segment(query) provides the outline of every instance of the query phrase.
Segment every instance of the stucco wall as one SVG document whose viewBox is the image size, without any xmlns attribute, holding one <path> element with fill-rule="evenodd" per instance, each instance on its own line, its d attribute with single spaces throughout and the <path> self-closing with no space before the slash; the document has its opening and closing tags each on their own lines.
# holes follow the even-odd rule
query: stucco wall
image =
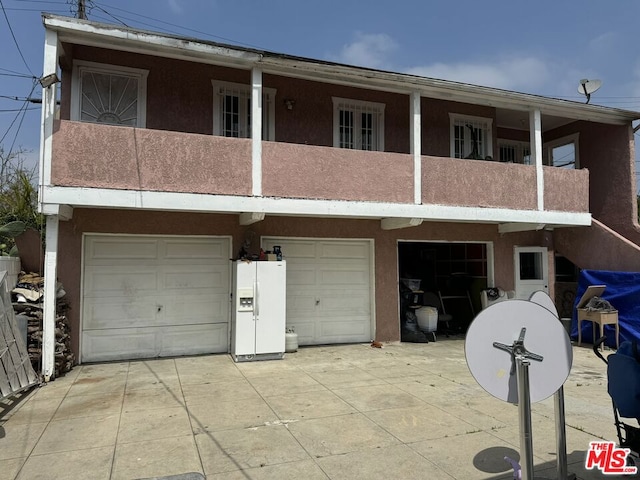
<svg viewBox="0 0 640 480">
<path fill-rule="evenodd" d="M 413 203 L 413 159 L 408 155 L 402 155 L 383 152 L 371 152 L 275 142 L 263 142 L 263 194 L 267 196 L 367 201 Z"/>
<path fill-rule="evenodd" d="M 228 235 L 233 237 L 233 254 L 238 251 L 247 228 L 256 233 L 256 241 L 252 248 L 257 251 L 260 236 L 277 236 L 327 238 L 362 238 L 374 240 L 375 298 L 376 338 L 383 341 L 397 341 L 400 337 L 398 290 L 397 247 L 399 240 L 414 241 L 450 241 L 461 242 L 478 241 L 493 242 L 495 255 L 495 284 L 507 290 L 513 289 L 514 282 L 513 261 L 513 246 L 543 245 L 544 239 L 540 232 L 499 235 L 494 225 L 440 223 L 427 223 L 417 227 L 391 231 L 382 231 L 378 220 L 316 219 L 310 218 L 268 217 L 263 221 L 247 227 L 239 226 L 237 215 L 230 215 L 79 209 L 75 209 L 73 219 L 60 223 L 58 276 L 64 285 L 71 308 L 69 314 L 72 329 L 73 347 L 77 354 L 79 345 L 82 243 L 83 233 L 98 233 L 196 235 Z"/>
<path fill-rule="evenodd" d="M 586 269 L 636 272 L 640 271 L 640 247 L 600 222 L 594 219 L 591 227 L 573 228 L 563 228 L 554 230 L 554 242 L 559 253 L 566 257 L 581 268 Z"/>
<path fill-rule="evenodd" d="M 640 236 L 638 232 L 636 197 L 635 157 L 633 133 L 629 126 L 620 126 L 602 125 L 585 122 L 580 122 L 580 163 L 582 167 L 590 169 L 590 208 L 594 217 L 627 237 L 636 243 L 640 245 Z"/>
<path fill-rule="evenodd" d="M 537 207 L 535 168 L 528 166 L 478 160 L 459 159 L 436 157 L 422 157 L 422 203 L 466 206 L 497 207 L 532 210 Z"/>
<path fill-rule="evenodd" d="M 578 212 L 589 212 L 589 173 L 588 169 L 574 170 L 543 166 L 544 184 L 544 209 L 548 210 Z"/>
<path fill-rule="evenodd" d="M 229 139 L 224 137 L 90 124 L 79 122 L 57 121 L 53 140 L 53 157 L 51 178 L 54 185 L 196 193 L 212 193 L 238 195 L 251 195 L 251 147 L 249 139 Z"/>
</svg>

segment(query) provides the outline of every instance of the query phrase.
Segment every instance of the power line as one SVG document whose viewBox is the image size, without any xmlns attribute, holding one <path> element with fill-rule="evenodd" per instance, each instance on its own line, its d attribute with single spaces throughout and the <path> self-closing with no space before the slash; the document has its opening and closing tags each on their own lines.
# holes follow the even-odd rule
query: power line
<svg viewBox="0 0 640 480">
<path fill-rule="evenodd" d="M 23 3 L 35 3 L 54 4 L 60 4 L 64 2 L 64 0 L 60 0 L 56 1 L 52 0 L 14 0 Z"/>
<path fill-rule="evenodd" d="M 92 5 L 99 10 L 103 12 L 107 15 L 123 25 L 123 26 L 128 27 L 129 27 L 127 24 L 117 17 L 113 15 L 107 11 L 103 8 L 96 4 L 92 0 Z"/>
<path fill-rule="evenodd" d="M 29 96 L 27 97 L 20 97 L 14 96 L 0 95 L 0 98 L 24 102 L 38 103 L 42 103 L 40 98 L 34 98 Z"/>
<path fill-rule="evenodd" d="M 5 9 L 5 10 L 10 11 L 25 11 L 38 12 L 42 12 L 42 9 L 38 8 L 14 8 L 10 7 Z M 50 13 L 67 13 L 70 11 L 68 10 L 61 10 L 57 9 L 51 10 L 48 9 L 47 12 Z"/>
<path fill-rule="evenodd" d="M 248 47 L 261 49 L 262 47 L 219 36 L 213 35 L 209 33 L 185 27 L 169 22 L 164 21 L 151 17 L 133 12 L 106 4 L 103 2 L 99 2 L 95 0 L 92 0 L 92 4 L 96 5 L 100 3 L 108 8 L 153 21 L 162 24 L 177 28 L 181 30 L 193 32 L 205 36 Z M 160 29 L 161 27 L 143 22 L 139 20 L 122 16 L 120 17 L 146 26 Z M 161 29 L 167 32 L 177 34 L 179 34 L 179 32 L 168 30 L 170 29 Z"/>
<path fill-rule="evenodd" d="M 22 111 L 23 109 L 21 108 L 19 109 L 0 109 L 0 113 L 5 113 Z M 25 109 L 27 111 L 36 110 L 40 110 L 40 108 L 36 107 L 33 107 Z"/>
<path fill-rule="evenodd" d="M 0 71 L 8 72 L 11 73 L 19 75 L 26 75 L 19 72 L 0 67 Z"/>
<path fill-rule="evenodd" d="M 32 87 L 29 93 L 25 99 L 23 104 L 16 115 L 13 120 L 10 124 L 6 131 L 0 139 L 0 144 L 2 144 L 4 140 L 19 117 L 22 111 L 22 119 L 24 119 L 24 111 L 27 107 L 29 103 L 31 95 L 35 89 L 38 84 L 38 80 L 34 80 Z M 22 120 L 21 120 L 13 140 L 9 153 L 10 154 L 11 152 L 19 131 L 22 124 Z"/>
<path fill-rule="evenodd" d="M 30 75 L 17 74 L 5 73 L 0 73 L 0 76 L 16 77 L 23 78 L 28 78 L 32 79 L 36 77 L 34 77 Z"/>
<path fill-rule="evenodd" d="M 17 49 L 23 62 L 27 68 L 28 71 L 35 77 L 35 76 L 32 71 L 28 65 L 20 48 L 12 28 L 4 6 L 2 2 L 2 0 L 0 0 L 0 7 L 2 10 L 7 23 L 8 27 Z"/>
</svg>

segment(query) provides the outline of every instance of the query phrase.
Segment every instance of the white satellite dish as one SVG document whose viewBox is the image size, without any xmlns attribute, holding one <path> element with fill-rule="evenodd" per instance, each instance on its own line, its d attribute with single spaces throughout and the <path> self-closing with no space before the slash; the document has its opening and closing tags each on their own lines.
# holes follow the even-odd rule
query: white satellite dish
<svg viewBox="0 0 640 480">
<path fill-rule="evenodd" d="M 585 95 L 587 99 L 586 103 L 589 103 L 591 94 L 597 91 L 602 85 L 602 81 L 598 79 L 591 80 L 585 79 L 581 79 L 578 88 L 578 93 Z"/>
</svg>

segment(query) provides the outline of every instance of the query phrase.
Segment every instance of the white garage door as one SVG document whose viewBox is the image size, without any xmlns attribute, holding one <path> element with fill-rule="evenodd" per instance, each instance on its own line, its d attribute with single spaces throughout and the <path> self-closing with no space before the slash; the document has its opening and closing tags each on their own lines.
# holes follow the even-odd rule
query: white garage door
<svg viewBox="0 0 640 480">
<path fill-rule="evenodd" d="M 86 362 L 221 352 L 228 352 L 230 266 L 230 246 L 228 238 L 194 237 L 119 236 L 87 235 L 85 239 L 83 295 L 81 361 Z"/>
<path fill-rule="evenodd" d="M 272 250 L 274 245 L 280 245 L 287 264 L 287 325 L 295 328 L 300 345 L 324 344 L 358 342 L 369 342 L 372 338 L 371 291 L 371 242 L 364 240 L 351 241 L 346 240 L 285 239 L 268 237 L 263 239 L 263 249 Z"/>
</svg>

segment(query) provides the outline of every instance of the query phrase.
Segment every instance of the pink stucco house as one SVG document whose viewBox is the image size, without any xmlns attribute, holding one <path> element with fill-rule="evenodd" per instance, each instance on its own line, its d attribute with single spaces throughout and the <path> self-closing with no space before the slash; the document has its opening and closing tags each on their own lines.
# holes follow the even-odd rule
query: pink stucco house
<svg viewBox="0 0 640 480">
<path fill-rule="evenodd" d="M 300 345 L 402 340 L 401 278 L 421 279 L 421 289 L 444 295 L 448 310 L 463 328 L 478 307 L 480 290 L 496 285 L 523 298 L 538 288 L 554 293 L 555 261 L 558 254 L 582 268 L 640 270 L 638 225 L 636 220 L 633 123 L 639 113 L 447 81 L 357 67 L 45 14 L 44 75 L 56 73 L 61 82 L 43 89 L 39 201 L 47 219 L 45 272 L 50 300 L 58 277 L 69 297 L 74 349 L 81 362 L 229 351 L 231 261 L 246 243 L 251 254 L 280 245 L 287 261 L 287 323 L 297 330 Z M 51 379 L 53 360 L 53 301 L 46 300 L 44 378 Z M 461 282 L 472 302 L 460 297 Z"/>
</svg>

